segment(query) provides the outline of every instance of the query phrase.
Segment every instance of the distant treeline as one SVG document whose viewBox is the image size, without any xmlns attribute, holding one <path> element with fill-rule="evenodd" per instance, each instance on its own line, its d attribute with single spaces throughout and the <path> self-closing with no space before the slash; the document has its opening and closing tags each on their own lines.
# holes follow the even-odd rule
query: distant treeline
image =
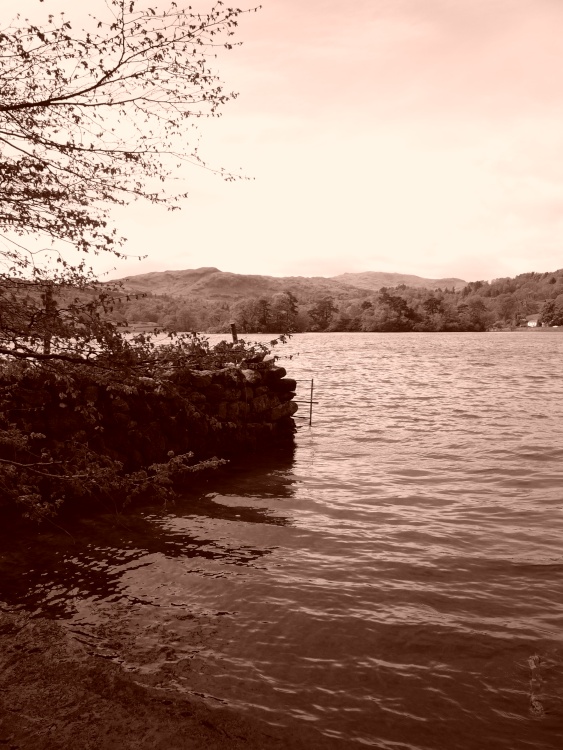
<svg viewBox="0 0 563 750">
<path fill-rule="evenodd" d="M 297 296 L 290 290 L 264 297 L 224 300 L 147 295 L 116 300 L 110 317 L 123 324 L 146 322 L 175 331 L 227 332 L 233 320 L 241 332 L 252 333 L 260 332 L 307 331 L 480 331 L 526 325 L 527 318 L 539 314 L 539 325 L 563 325 L 563 269 L 552 273 L 527 273 L 511 278 L 471 282 L 461 290 L 447 289 L 416 289 L 403 285 L 392 288 L 383 288 L 374 293 L 359 289 L 357 296 L 341 297 L 323 296 L 305 298 Z"/>
</svg>

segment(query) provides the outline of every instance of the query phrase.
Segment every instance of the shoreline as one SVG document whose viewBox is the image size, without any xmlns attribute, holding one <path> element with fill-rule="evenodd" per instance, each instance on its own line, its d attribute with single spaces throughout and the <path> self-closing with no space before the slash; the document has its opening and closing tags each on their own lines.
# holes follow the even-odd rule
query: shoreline
<svg viewBox="0 0 563 750">
<path fill-rule="evenodd" d="M 226 748 L 251 750 L 323 747 L 323 735 L 291 737 L 289 730 L 275 728 L 227 707 L 212 708 L 202 700 L 180 694 L 173 689 L 157 689 L 146 682 L 143 675 L 124 671 L 118 664 L 90 653 L 80 640 L 55 621 L 12 612 L 0 604 L 0 744 L 12 750 L 168 750 L 222 750 Z"/>
</svg>

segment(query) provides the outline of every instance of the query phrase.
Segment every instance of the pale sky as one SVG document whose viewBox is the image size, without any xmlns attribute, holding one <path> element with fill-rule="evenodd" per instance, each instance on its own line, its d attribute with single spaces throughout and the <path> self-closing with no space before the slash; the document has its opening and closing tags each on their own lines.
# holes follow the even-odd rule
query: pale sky
<svg viewBox="0 0 563 750">
<path fill-rule="evenodd" d="M 348 271 L 383 271 L 474 280 L 563 268 L 563 1 L 549 0 L 264 0 L 261 11 L 242 17 L 237 38 L 244 44 L 223 55 L 216 63 L 228 90 L 239 91 L 239 98 L 224 108 L 222 118 L 202 123 L 200 153 L 212 164 L 245 174 L 253 179 L 232 184 L 194 167 L 184 173 L 191 198 L 174 214 L 139 203 L 118 213 L 119 230 L 129 238 L 126 252 L 149 255 L 145 261 L 97 260 L 96 271 L 112 270 L 111 277 L 154 271 L 215 266 L 225 271 L 274 275 L 332 275 Z"/>
</svg>

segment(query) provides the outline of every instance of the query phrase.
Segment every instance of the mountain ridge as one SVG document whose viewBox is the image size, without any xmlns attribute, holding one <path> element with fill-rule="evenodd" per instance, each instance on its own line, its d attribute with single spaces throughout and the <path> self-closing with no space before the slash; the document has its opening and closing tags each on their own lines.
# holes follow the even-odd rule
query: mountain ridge
<svg viewBox="0 0 563 750">
<path fill-rule="evenodd" d="M 214 267 L 202 267 L 196 269 L 170 270 L 137 274 L 116 280 L 127 290 L 137 293 L 146 293 L 176 297 L 196 297 L 208 299 L 233 299 L 274 294 L 278 292 L 290 291 L 298 297 L 305 296 L 310 297 L 331 296 L 343 298 L 353 295 L 367 296 L 383 287 L 396 287 L 402 285 L 427 289 L 448 288 L 462 289 L 468 283 L 457 278 L 429 279 L 413 275 L 369 271 L 356 273 L 346 273 L 331 277 L 315 276 L 291 276 L 279 277 L 255 274 L 239 274 L 221 271 Z"/>
<path fill-rule="evenodd" d="M 340 280 L 358 287 L 366 288 L 372 290 L 379 290 L 382 286 L 389 287 L 394 287 L 402 285 L 414 288 L 455 288 L 457 291 L 467 285 L 467 282 L 461 279 L 453 277 L 437 279 L 431 279 L 414 275 L 401 274 L 395 273 L 366 271 L 364 272 L 347 272 L 329 278 Z"/>
</svg>

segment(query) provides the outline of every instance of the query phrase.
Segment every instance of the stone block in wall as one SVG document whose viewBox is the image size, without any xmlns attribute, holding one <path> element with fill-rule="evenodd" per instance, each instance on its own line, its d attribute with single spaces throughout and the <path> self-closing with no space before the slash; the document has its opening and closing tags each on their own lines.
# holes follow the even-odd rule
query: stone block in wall
<svg viewBox="0 0 563 750">
<path fill-rule="evenodd" d="M 286 402 L 292 400 L 296 395 L 297 394 L 293 391 L 287 391 L 289 392 L 285 392 L 277 393 L 277 395 L 278 399 L 282 402 Z"/>
<path fill-rule="evenodd" d="M 227 403 L 223 401 L 218 404 L 217 405 L 215 414 L 218 419 L 226 419 L 227 417 Z"/>
<path fill-rule="evenodd" d="M 259 371 L 255 370 L 247 369 L 243 369 L 240 371 L 246 382 L 252 385 L 259 385 L 262 381 L 262 375 Z"/>
<path fill-rule="evenodd" d="M 291 401 L 280 404 L 272 409 L 270 413 L 270 419 L 274 422 L 282 418 L 287 417 L 291 417 L 296 413 L 298 409 L 298 404 Z"/>
<path fill-rule="evenodd" d="M 223 391 L 223 396 L 224 400 L 229 401 L 236 401 L 240 400 L 242 396 L 242 392 L 240 389 L 232 388 L 225 388 Z"/>
<path fill-rule="evenodd" d="M 190 372 L 190 376 L 189 380 L 191 387 L 195 390 L 202 390 L 207 388 L 212 385 L 213 381 L 213 371 L 205 371 L 207 370 L 195 371 L 195 370 Z"/>
<path fill-rule="evenodd" d="M 231 422 L 236 422 L 241 416 L 241 407 L 246 405 L 239 401 L 228 402 L 227 411 L 227 419 Z"/>
<path fill-rule="evenodd" d="M 263 394 L 254 398 L 252 402 L 252 408 L 254 412 L 258 414 L 264 412 L 270 408 L 270 400 L 267 394 Z"/>
<path fill-rule="evenodd" d="M 297 429 L 294 420 L 291 416 L 287 416 L 281 418 L 274 423 L 273 423 L 279 439 L 289 442 L 293 442 L 293 437 Z"/>
<path fill-rule="evenodd" d="M 208 400 L 213 401 L 219 401 L 223 398 L 224 388 L 218 383 L 214 383 L 207 388 L 206 389 L 205 394 Z"/>
<path fill-rule="evenodd" d="M 195 391 L 190 393 L 188 399 L 194 404 L 198 406 L 204 404 L 207 400 L 205 394 Z"/>
<path fill-rule="evenodd" d="M 226 387 L 234 387 L 238 386 L 242 379 L 240 371 L 235 367 L 228 367 L 217 370 L 213 372 L 213 382 Z"/>
<path fill-rule="evenodd" d="M 264 379 L 265 383 L 269 385 L 274 383 L 280 379 L 285 377 L 287 373 L 286 369 L 280 366 L 274 366 L 264 373 Z"/>
<path fill-rule="evenodd" d="M 215 401 L 211 402 L 208 401 L 206 405 L 205 406 L 205 413 L 210 416 L 217 416 L 217 414 L 220 402 Z"/>
<path fill-rule="evenodd" d="M 291 378 L 283 378 L 271 384 L 271 389 L 277 392 L 281 392 L 296 391 L 296 380 Z"/>
<path fill-rule="evenodd" d="M 266 386 L 260 386 L 256 388 L 254 392 L 255 396 L 260 396 L 269 393 L 270 389 Z"/>
<path fill-rule="evenodd" d="M 249 403 L 242 400 L 239 404 L 239 408 L 240 418 L 245 421 L 247 421 L 251 413 L 251 407 Z"/>
</svg>

